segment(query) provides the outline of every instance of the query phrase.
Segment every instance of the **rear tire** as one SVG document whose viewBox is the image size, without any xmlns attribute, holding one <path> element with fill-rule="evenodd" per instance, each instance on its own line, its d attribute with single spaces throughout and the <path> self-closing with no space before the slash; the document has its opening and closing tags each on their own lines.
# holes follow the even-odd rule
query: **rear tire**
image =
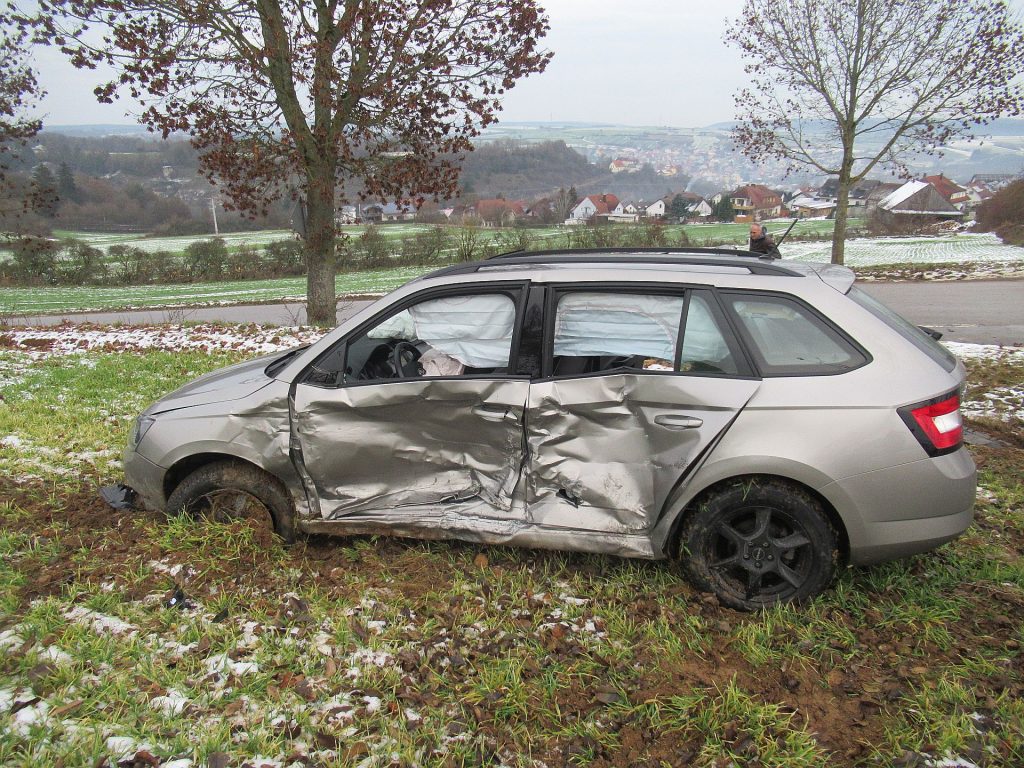
<svg viewBox="0 0 1024 768">
<path fill-rule="evenodd" d="M 276 478 L 254 466 L 237 461 L 227 460 L 204 465 L 187 476 L 169 496 L 166 507 L 167 514 L 184 514 L 198 518 L 203 517 L 220 521 L 243 519 L 269 527 L 287 543 L 295 542 L 294 510 L 288 492 Z"/>
<path fill-rule="evenodd" d="M 819 502 L 803 489 L 772 478 L 752 478 L 733 482 L 716 490 L 693 510 L 685 520 L 680 531 L 680 556 L 690 579 L 698 588 L 715 594 L 722 604 L 746 611 L 810 599 L 828 587 L 835 575 L 838 555 L 836 534 Z"/>
</svg>

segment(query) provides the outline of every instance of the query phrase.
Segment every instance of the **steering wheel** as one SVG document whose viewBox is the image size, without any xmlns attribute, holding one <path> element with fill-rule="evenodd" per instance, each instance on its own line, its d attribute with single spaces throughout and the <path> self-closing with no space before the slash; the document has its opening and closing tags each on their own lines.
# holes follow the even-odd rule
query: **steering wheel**
<svg viewBox="0 0 1024 768">
<path fill-rule="evenodd" d="M 396 378 L 405 378 L 422 376 L 422 370 L 417 363 L 422 353 L 413 343 L 403 340 L 395 343 L 391 355 L 391 362 L 394 369 Z"/>
</svg>

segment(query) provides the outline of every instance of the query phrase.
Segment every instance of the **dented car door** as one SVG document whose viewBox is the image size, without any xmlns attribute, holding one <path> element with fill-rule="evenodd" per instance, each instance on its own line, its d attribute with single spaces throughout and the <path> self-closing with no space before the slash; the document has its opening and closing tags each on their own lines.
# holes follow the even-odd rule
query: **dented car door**
<svg viewBox="0 0 1024 768">
<path fill-rule="evenodd" d="M 330 518 L 377 509 L 400 516 L 403 508 L 453 502 L 474 502 L 474 513 L 502 516 L 510 511 L 512 494 L 523 460 L 522 421 L 529 385 L 528 380 L 454 380 L 402 381 L 327 391 L 302 384 L 296 388 L 294 408 L 296 427 L 304 468 L 315 489 L 322 517 Z"/>
<path fill-rule="evenodd" d="M 675 487 L 747 403 L 759 386 L 710 291 L 641 294 L 610 291 L 602 292 L 586 289 L 558 292 L 549 303 L 547 376 L 531 385 L 527 414 L 528 472 L 527 503 L 530 520 L 538 525 L 620 533 L 638 533 L 652 529 Z"/>
<path fill-rule="evenodd" d="M 530 379 L 513 375 L 513 340 L 521 289 L 518 285 L 482 293 L 433 296 L 398 310 L 347 338 L 331 364 L 331 356 L 295 387 L 292 405 L 292 451 L 315 507 L 324 519 L 361 518 L 382 522 L 425 524 L 446 512 L 507 519 L 512 513 L 512 494 L 519 479 L 524 458 L 523 421 Z"/>
</svg>

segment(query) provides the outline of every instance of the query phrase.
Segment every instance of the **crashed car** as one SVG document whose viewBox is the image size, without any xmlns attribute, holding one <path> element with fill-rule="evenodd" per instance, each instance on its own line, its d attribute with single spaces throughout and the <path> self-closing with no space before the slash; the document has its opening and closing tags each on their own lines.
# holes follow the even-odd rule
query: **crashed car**
<svg viewBox="0 0 1024 768">
<path fill-rule="evenodd" d="M 268 515 L 286 541 L 298 534 L 386 534 L 572 550 L 645 558 L 679 557 L 693 582 L 729 606 L 746 609 L 809 598 L 827 587 L 842 564 L 869 564 L 930 550 L 964 532 L 972 518 L 977 472 L 964 444 L 958 397 L 966 375 L 961 363 L 935 340 L 854 286 L 854 274 L 845 267 L 771 260 L 742 252 L 710 249 L 517 253 L 442 269 L 409 283 L 363 310 L 313 345 L 230 367 L 199 378 L 151 405 L 138 419 L 125 455 L 126 479 L 148 508 L 193 514 Z"/>
</svg>

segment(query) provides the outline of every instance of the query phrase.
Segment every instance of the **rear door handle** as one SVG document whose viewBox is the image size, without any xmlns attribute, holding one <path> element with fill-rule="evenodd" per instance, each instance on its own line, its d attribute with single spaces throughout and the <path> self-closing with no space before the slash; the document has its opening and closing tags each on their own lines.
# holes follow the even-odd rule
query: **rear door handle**
<svg viewBox="0 0 1024 768">
<path fill-rule="evenodd" d="M 509 421 L 518 422 L 515 412 L 505 407 L 501 407 L 477 406 L 472 409 L 473 414 L 485 420 L 494 422 Z"/>
<path fill-rule="evenodd" d="M 655 417 L 653 422 L 668 429 L 679 430 L 698 428 L 704 424 L 702 419 L 682 414 L 663 414 Z"/>
</svg>

